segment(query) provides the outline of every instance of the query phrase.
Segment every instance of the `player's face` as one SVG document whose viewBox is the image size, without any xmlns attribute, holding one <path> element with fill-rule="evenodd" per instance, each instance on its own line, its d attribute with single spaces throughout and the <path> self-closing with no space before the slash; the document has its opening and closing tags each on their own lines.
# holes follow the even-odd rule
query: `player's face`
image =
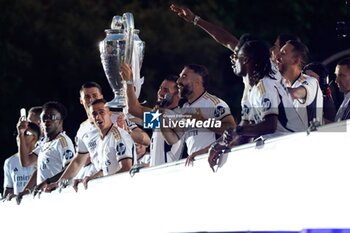
<svg viewBox="0 0 350 233">
<path fill-rule="evenodd" d="M 180 97 L 186 99 L 193 93 L 195 83 L 199 83 L 199 80 L 201 80 L 201 76 L 193 71 L 193 70 L 188 68 L 184 68 L 180 74 L 177 83 L 178 88 Z"/>
<path fill-rule="evenodd" d="M 278 68 L 282 75 L 284 75 L 291 65 L 296 64 L 296 58 L 293 51 L 294 46 L 288 43 L 286 43 L 280 50 L 276 57 L 276 60 Z"/>
<path fill-rule="evenodd" d="M 88 112 L 89 107 L 92 102 L 97 99 L 102 99 L 103 97 L 103 96 L 100 92 L 98 88 L 94 87 L 90 87 L 92 88 L 84 88 L 80 93 L 80 102 L 84 107 L 87 112 Z"/>
<path fill-rule="evenodd" d="M 345 65 L 337 65 L 335 69 L 336 80 L 335 81 L 337 84 L 340 92 L 345 93 L 349 92 L 350 90 L 350 68 Z"/>
<path fill-rule="evenodd" d="M 91 105 L 89 109 L 90 109 L 91 117 L 92 115 L 95 124 L 100 130 L 100 131 L 104 133 L 111 127 L 112 123 L 111 117 L 111 113 L 107 107 L 105 107 L 104 103 L 96 103 L 98 104 Z"/>
<path fill-rule="evenodd" d="M 232 68 L 235 75 L 242 77 L 246 75 L 246 67 L 247 61 L 245 56 L 242 51 L 243 50 L 240 50 L 236 47 L 233 53 L 230 58 L 231 58 Z"/>
<path fill-rule="evenodd" d="M 62 117 L 60 113 L 55 109 L 53 108 L 48 108 L 50 109 L 43 110 L 43 112 L 41 114 L 41 120 L 44 131 L 45 134 L 50 137 L 53 136 L 59 132 L 62 131 L 63 123 Z"/>
<path fill-rule="evenodd" d="M 177 85 L 176 83 L 168 80 L 164 80 L 161 84 L 157 93 L 157 100 L 159 101 L 163 100 L 165 95 L 167 94 L 171 94 L 169 95 L 173 97 L 171 99 L 168 103 L 167 106 L 171 105 L 173 102 L 175 98 L 176 100 L 176 95 L 178 94 L 178 90 Z"/>
</svg>

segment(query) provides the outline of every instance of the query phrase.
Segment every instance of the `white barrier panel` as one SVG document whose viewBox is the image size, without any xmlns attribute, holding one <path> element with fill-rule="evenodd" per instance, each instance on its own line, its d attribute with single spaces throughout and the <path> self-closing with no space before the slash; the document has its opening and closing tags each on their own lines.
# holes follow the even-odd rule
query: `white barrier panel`
<svg viewBox="0 0 350 233">
<path fill-rule="evenodd" d="M 323 132 L 299 133 L 268 140 L 258 149 L 254 143 L 238 147 L 228 154 L 226 163 L 215 173 L 209 168 L 206 155 L 199 157 L 192 167 L 184 167 L 183 161 L 154 168 L 143 169 L 132 178 L 128 173 L 107 177 L 90 182 L 88 190 L 81 189 L 76 194 L 71 187 L 59 193 L 42 194 L 40 199 L 24 198 L 19 206 L 13 201 L 0 203 L 0 224 L 2 228 L 17 232 L 103 232 L 187 232 L 210 231 L 299 231 L 306 229 L 350 228 L 350 153 L 348 148 L 350 144 L 350 132 L 327 132 L 347 125 L 343 122 L 320 128 Z"/>
</svg>

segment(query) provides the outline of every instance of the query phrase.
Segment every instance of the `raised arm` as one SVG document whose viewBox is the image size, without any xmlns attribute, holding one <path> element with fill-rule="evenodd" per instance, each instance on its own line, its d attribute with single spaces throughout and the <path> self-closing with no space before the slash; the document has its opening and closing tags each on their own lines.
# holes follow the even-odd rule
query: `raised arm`
<svg viewBox="0 0 350 233">
<path fill-rule="evenodd" d="M 238 39 L 233 35 L 224 29 L 207 21 L 196 15 L 188 8 L 178 6 L 174 4 L 170 5 L 170 9 L 187 22 L 193 23 L 194 25 L 198 26 L 207 33 L 216 41 L 222 45 L 229 49 L 233 52 L 235 47 L 238 43 Z"/>
<path fill-rule="evenodd" d="M 151 111 L 151 108 L 149 108 L 142 106 L 139 102 L 135 92 L 134 86 L 132 80 L 133 80 L 133 76 L 131 67 L 128 64 L 124 63 L 126 64 L 121 64 L 120 71 L 121 69 L 121 75 L 123 79 L 127 82 L 127 86 L 126 91 L 127 95 L 128 109 L 129 113 L 136 117 L 143 119 L 143 112 L 147 112 Z"/>
<path fill-rule="evenodd" d="M 32 148 L 30 144 L 29 145 L 25 139 L 26 136 L 25 133 L 28 127 L 28 121 L 24 121 L 20 119 L 17 125 L 17 129 L 19 140 L 19 150 L 20 160 L 21 166 L 26 167 L 36 164 L 37 160 L 37 155 L 31 152 Z"/>
</svg>

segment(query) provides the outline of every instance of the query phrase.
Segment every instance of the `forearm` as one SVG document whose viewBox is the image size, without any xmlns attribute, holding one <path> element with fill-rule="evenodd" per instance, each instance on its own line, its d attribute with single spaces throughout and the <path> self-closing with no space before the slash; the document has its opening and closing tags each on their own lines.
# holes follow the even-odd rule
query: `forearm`
<svg viewBox="0 0 350 233">
<path fill-rule="evenodd" d="M 128 109 L 129 113 L 136 117 L 143 119 L 143 114 L 142 107 L 139 102 L 134 89 L 134 86 L 130 84 L 128 84 L 126 90 L 127 88 L 127 95 Z"/>
<path fill-rule="evenodd" d="M 246 124 L 242 126 L 240 130 L 239 135 L 244 136 L 253 137 L 257 137 L 262 135 L 274 133 L 276 131 L 277 125 L 277 115 L 274 115 L 273 114 L 265 116 L 264 120 L 256 124 Z"/>
<path fill-rule="evenodd" d="M 24 135 L 20 134 L 19 137 L 19 150 L 20 160 L 21 166 L 26 167 L 30 166 L 36 163 L 38 157 L 31 153 L 30 146 L 25 143 Z"/>
<path fill-rule="evenodd" d="M 224 29 L 207 21 L 203 19 L 199 19 L 197 23 L 197 27 L 198 26 L 207 33 L 216 41 L 227 48 L 233 51 L 238 42 L 238 39 L 230 33 Z"/>
<path fill-rule="evenodd" d="M 135 143 L 147 146 L 150 144 L 150 138 L 147 133 L 143 131 L 143 130 L 139 128 L 135 128 L 130 134 Z"/>
<path fill-rule="evenodd" d="M 89 157 L 89 156 L 87 153 L 86 155 L 78 154 L 70 163 L 66 169 L 63 173 L 60 178 L 60 180 L 68 180 L 73 178 L 77 175 L 80 170 L 86 163 Z"/>
</svg>

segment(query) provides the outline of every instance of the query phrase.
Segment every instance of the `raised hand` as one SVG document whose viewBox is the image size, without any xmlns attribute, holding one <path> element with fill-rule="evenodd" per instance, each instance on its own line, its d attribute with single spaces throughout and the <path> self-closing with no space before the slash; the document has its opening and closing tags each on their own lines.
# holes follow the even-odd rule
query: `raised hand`
<svg viewBox="0 0 350 233">
<path fill-rule="evenodd" d="M 189 22 L 193 22 L 194 18 L 195 18 L 195 14 L 188 8 L 178 6 L 174 4 L 173 3 L 170 7 L 170 8 L 173 12 L 177 13 L 177 15 L 185 20 L 185 21 Z"/>
</svg>

